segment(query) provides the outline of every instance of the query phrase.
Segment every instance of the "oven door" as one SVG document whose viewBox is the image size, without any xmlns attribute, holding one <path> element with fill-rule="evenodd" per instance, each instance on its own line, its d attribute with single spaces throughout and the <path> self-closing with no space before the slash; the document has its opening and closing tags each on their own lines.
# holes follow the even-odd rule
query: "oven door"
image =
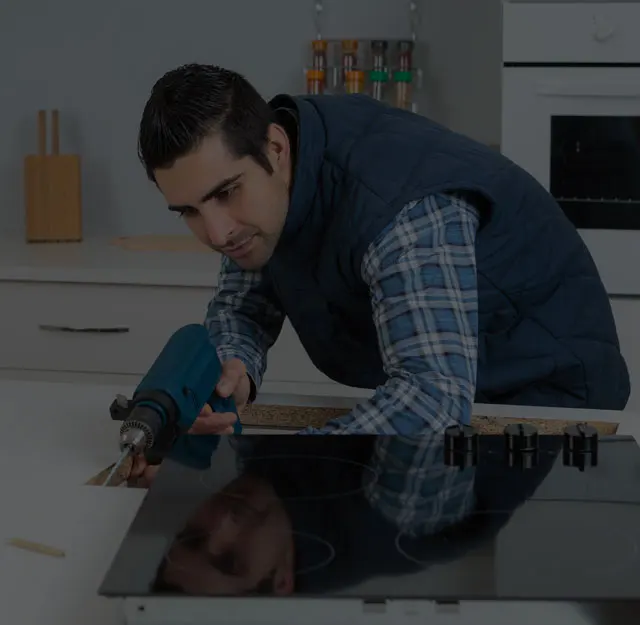
<svg viewBox="0 0 640 625">
<path fill-rule="evenodd" d="M 528 171 L 553 194 L 570 220 L 580 231 L 592 252 L 610 293 L 628 289 L 620 274 L 621 269 L 637 271 L 640 266 L 640 213 L 640 67 L 507 67 L 503 69 L 503 99 L 501 152 Z M 640 293 L 640 284 L 634 279 L 633 293 Z"/>
</svg>

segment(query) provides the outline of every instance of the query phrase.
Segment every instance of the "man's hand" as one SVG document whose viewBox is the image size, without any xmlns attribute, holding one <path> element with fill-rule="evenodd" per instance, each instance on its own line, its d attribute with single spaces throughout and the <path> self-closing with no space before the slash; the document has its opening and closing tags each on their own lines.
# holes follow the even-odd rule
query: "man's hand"
<svg viewBox="0 0 640 625">
<path fill-rule="evenodd" d="M 232 396 L 235 401 L 237 411 L 240 415 L 247 404 L 250 395 L 251 387 L 244 363 L 236 358 L 224 362 L 222 366 L 222 375 L 216 387 L 217 394 L 224 398 Z M 232 434 L 236 416 L 232 413 L 213 413 L 207 404 L 188 433 L 199 434 Z M 226 431 L 218 431 L 224 422 Z"/>
<path fill-rule="evenodd" d="M 243 411 L 247 404 L 250 394 L 251 387 L 244 363 L 238 359 L 231 359 L 222 364 L 222 375 L 216 387 L 217 394 L 225 398 L 233 395 L 239 415 Z M 207 403 L 187 433 L 200 435 L 215 434 L 224 435 L 233 433 L 233 425 L 238 417 L 233 413 L 215 413 Z M 160 465 L 148 465 L 144 457 L 140 455 L 135 458 L 128 482 L 128 486 L 148 487 L 157 473 Z"/>
</svg>

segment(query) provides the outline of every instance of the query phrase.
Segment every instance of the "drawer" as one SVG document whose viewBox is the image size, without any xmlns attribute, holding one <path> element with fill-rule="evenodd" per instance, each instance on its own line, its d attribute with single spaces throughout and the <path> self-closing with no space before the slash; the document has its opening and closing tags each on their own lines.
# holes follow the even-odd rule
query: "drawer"
<svg viewBox="0 0 640 625">
<path fill-rule="evenodd" d="M 0 367 L 16 369 L 137 374 L 145 373 L 172 333 L 183 324 L 202 322 L 212 290 L 197 288 L 22 282 L 0 282 L 0 299 L 2 306 L 0 332 Z"/>
<path fill-rule="evenodd" d="M 0 331 L 0 368 L 7 369 L 142 375 L 147 371 L 172 333 L 187 323 L 202 323 L 214 290 L 202 288 L 53 283 L 45 282 L 0 282 L 0 300 L 2 304 Z M 268 354 L 268 367 L 264 382 L 275 383 L 333 383 L 312 364 L 291 325 L 286 321 L 278 340 Z"/>
<path fill-rule="evenodd" d="M 526 3 L 506 2 L 503 6 L 503 62 L 508 63 L 640 63 L 640 38 L 637 33 L 640 22 L 640 3 L 589 3 Z"/>
</svg>

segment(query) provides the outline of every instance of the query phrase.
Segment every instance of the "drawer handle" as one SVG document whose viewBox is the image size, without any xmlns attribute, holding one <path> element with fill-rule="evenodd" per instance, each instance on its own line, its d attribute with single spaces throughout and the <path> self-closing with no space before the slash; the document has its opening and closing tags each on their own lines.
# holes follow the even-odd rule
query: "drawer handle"
<svg viewBox="0 0 640 625">
<path fill-rule="evenodd" d="M 55 325 L 39 324 L 39 329 L 43 331 L 53 332 L 68 333 L 102 334 L 118 334 L 127 333 L 131 330 L 127 327 L 106 327 L 102 328 L 80 327 L 61 326 Z"/>
</svg>

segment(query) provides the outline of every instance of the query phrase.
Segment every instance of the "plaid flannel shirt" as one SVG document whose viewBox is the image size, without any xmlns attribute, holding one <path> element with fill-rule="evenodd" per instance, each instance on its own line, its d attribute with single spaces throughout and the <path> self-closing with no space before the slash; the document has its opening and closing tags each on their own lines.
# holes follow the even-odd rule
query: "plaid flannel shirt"
<svg viewBox="0 0 640 625">
<path fill-rule="evenodd" d="M 449 468 L 443 464 L 442 433 L 453 423 L 469 423 L 475 392 L 477 357 L 478 314 L 475 242 L 479 213 L 462 195 L 436 194 L 406 205 L 370 246 L 362 261 L 362 277 L 369 287 L 374 320 L 387 381 L 370 398 L 356 406 L 351 412 L 329 422 L 321 429 L 307 428 L 298 434 L 389 434 L 377 442 L 371 464 L 378 477 L 367 484 L 365 493 L 371 505 L 402 530 L 413 533 L 432 532 L 465 516 L 473 504 L 473 472 Z M 266 353 L 280 333 L 285 316 L 262 272 L 244 272 L 224 259 L 217 293 L 209 306 L 205 324 L 215 339 L 221 359 L 240 358 L 258 389 L 266 367 Z"/>
</svg>

